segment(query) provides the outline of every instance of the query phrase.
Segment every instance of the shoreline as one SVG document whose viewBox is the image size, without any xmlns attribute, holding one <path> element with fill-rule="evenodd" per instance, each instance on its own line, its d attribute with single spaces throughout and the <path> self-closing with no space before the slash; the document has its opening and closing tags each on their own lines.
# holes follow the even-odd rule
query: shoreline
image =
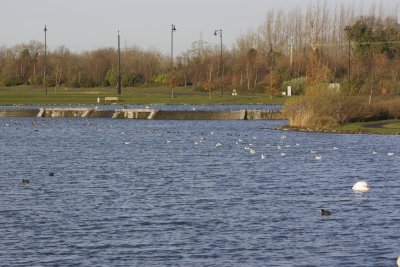
<svg viewBox="0 0 400 267">
<path fill-rule="evenodd" d="M 283 113 L 279 110 L 250 110 L 246 109 L 234 111 L 228 110 L 178 110 L 144 109 L 99 109 L 95 108 L 52 108 L 20 109 L 0 109 L 0 117 L 55 117 L 78 118 L 101 118 L 124 119 L 138 119 L 161 120 L 285 120 Z"/>
</svg>

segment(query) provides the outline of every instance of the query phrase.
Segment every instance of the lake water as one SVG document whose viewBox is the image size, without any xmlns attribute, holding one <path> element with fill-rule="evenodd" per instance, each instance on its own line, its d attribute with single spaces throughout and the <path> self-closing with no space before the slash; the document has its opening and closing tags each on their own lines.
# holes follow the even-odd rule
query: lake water
<svg viewBox="0 0 400 267">
<path fill-rule="evenodd" d="M 271 129 L 285 122 L 279 121 L 171 121 L 41 118 L 0 118 L 1 173 L 0 202 L 0 266 L 394 266 L 400 251 L 400 136 L 348 135 L 288 132 Z M 366 180 L 371 188 L 370 192 L 359 194 L 351 192 L 352 185 L 358 180 Z M 321 208 L 332 210 L 332 216 L 320 216 Z M 22 178 L 31 180 L 29 184 L 21 184 Z"/>
</svg>

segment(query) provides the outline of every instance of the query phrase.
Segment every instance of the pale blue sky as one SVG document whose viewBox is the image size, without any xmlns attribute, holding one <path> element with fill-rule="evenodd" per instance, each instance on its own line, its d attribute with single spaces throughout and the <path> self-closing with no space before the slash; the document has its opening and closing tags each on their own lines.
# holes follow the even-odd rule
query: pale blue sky
<svg viewBox="0 0 400 267">
<path fill-rule="evenodd" d="M 117 40 L 117 31 L 120 30 L 121 38 L 121 46 L 137 46 L 143 49 L 153 48 L 167 55 L 170 53 L 171 37 L 170 27 L 172 23 L 176 25 L 177 30 L 174 34 L 174 50 L 176 55 L 190 48 L 192 43 L 198 39 L 201 31 L 203 35 L 203 39 L 211 44 L 219 44 L 219 39 L 213 36 L 214 29 L 223 29 L 224 46 L 230 47 L 240 35 L 258 27 L 263 23 L 268 9 L 290 9 L 296 7 L 305 7 L 318 0 L 161 0 L 1 0 L 0 31 L 1 40 L 0 44 L 9 47 L 23 43 L 27 43 L 31 40 L 44 41 L 43 27 L 46 23 L 48 28 L 47 37 L 49 49 L 54 49 L 58 46 L 63 45 L 73 51 L 90 50 L 105 47 L 116 46 Z M 399 5 L 399 0 L 328 0 L 330 7 L 342 3 L 353 3 L 357 6 L 362 2 L 364 6 L 374 3 L 381 3 L 385 6 L 394 7 Z"/>
</svg>

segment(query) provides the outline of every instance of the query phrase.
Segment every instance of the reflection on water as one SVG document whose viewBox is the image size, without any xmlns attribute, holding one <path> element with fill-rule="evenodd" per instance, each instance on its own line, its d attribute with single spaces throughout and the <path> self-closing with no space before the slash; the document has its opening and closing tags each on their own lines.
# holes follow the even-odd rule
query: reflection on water
<svg viewBox="0 0 400 267">
<path fill-rule="evenodd" d="M 150 121 L 99 119 L 0 119 L 1 152 L 0 223 L 0 266 L 285 266 L 394 266 L 400 251 L 400 212 L 399 166 L 400 146 L 399 136 L 344 135 L 274 131 L 270 129 L 284 122 L 274 121 Z M 370 192 L 362 194 L 352 193 L 352 185 L 359 180 L 366 180 L 371 188 Z M 332 216 L 320 216 L 321 208 L 332 210 Z M 20 179 L 30 179 L 30 184 L 22 184 Z"/>
</svg>

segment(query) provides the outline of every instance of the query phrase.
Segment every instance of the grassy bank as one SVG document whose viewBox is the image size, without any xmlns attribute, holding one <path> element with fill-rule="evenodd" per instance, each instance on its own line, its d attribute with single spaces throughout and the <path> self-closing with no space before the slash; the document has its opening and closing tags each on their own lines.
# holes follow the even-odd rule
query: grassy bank
<svg viewBox="0 0 400 267">
<path fill-rule="evenodd" d="M 359 122 L 355 123 L 351 123 L 334 127 L 334 130 L 344 133 L 356 133 L 379 134 L 395 134 L 399 135 L 400 133 L 400 120 L 380 120 L 382 121 Z"/>
<path fill-rule="evenodd" d="M 104 97 L 117 96 L 120 104 L 284 104 L 285 98 L 281 97 L 270 97 L 265 94 L 255 93 L 239 92 L 238 97 L 233 97 L 230 91 L 226 91 L 226 94 L 222 97 L 219 91 L 212 92 L 211 99 L 208 92 L 201 92 L 190 88 L 178 87 L 173 89 L 174 98 L 171 97 L 171 89 L 163 87 L 155 88 L 122 88 L 122 95 L 118 95 L 116 88 L 88 88 L 48 87 L 46 96 L 45 88 L 26 86 L 19 86 L 15 87 L 6 87 L 0 88 L 0 105 L 80 105 L 97 104 L 98 96 L 103 103 Z"/>
</svg>

